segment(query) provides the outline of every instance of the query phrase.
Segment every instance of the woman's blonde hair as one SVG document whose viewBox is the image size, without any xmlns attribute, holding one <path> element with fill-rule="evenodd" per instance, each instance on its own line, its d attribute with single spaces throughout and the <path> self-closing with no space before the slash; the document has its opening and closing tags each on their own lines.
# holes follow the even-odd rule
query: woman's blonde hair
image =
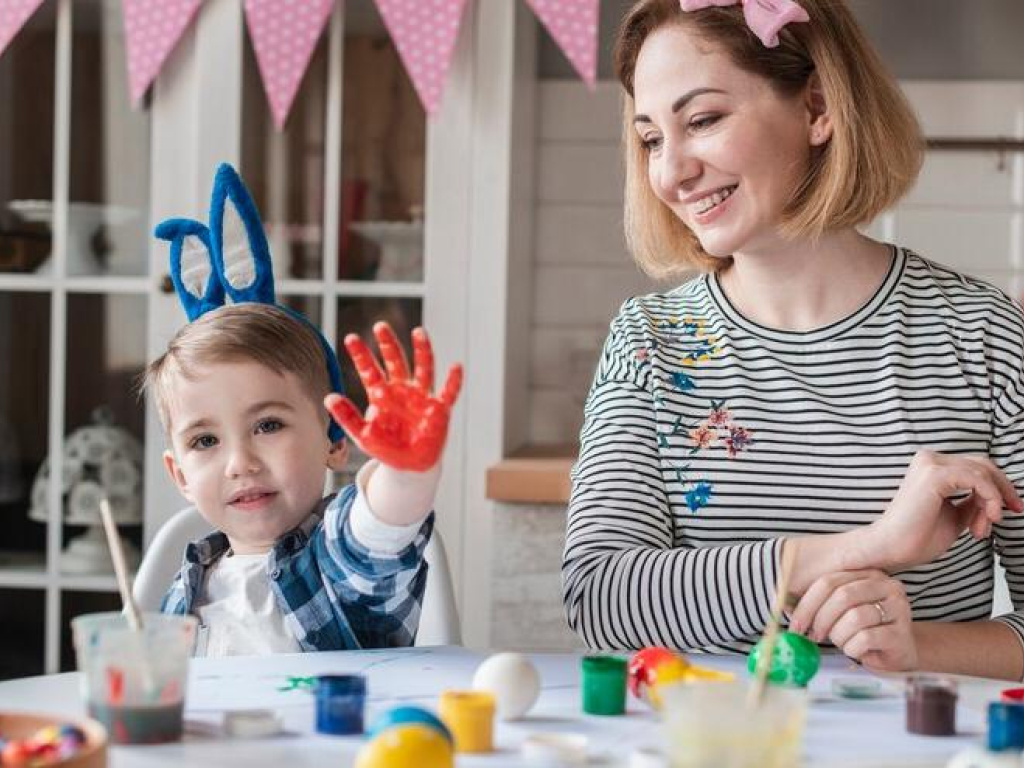
<svg viewBox="0 0 1024 768">
<path fill-rule="evenodd" d="M 207 313 L 181 328 L 168 345 L 167 351 L 151 363 L 142 376 L 141 390 L 152 395 L 165 431 L 169 434 L 171 430 L 169 406 L 176 380 L 180 377 L 191 380 L 199 376 L 206 366 L 224 363 L 255 362 L 277 373 L 289 372 L 295 376 L 318 409 L 322 400 L 332 389 L 324 351 L 315 333 L 303 322 L 280 307 L 257 303 L 241 303 L 221 307 Z"/>
<path fill-rule="evenodd" d="M 905 194 L 917 177 L 923 158 L 923 138 L 917 119 L 899 88 L 868 41 L 843 0 L 797 0 L 810 16 L 810 23 L 791 23 L 781 31 L 777 48 L 766 48 L 745 23 L 741 6 L 715 7 L 688 13 L 681 11 L 679 0 L 639 0 L 620 24 L 614 47 L 616 73 L 626 92 L 623 115 L 626 173 L 624 217 L 627 243 L 637 263 L 652 277 L 672 277 L 694 268 L 709 272 L 722 269 L 732 261 L 707 255 L 696 237 L 655 194 L 648 179 L 647 156 L 634 126 L 634 69 L 643 44 L 649 35 L 666 24 L 683 27 L 723 50 L 740 69 L 766 79 L 781 97 L 795 96 L 806 87 L 812 74 L 817 74 L 834 130 L 830 141 L 811 156 L 807 175 L 796 189 L 783 214 L 782 234 L 789 237 L 817 237 L 828 231 L 856 226 L 870 221 Z"/>
</svg>

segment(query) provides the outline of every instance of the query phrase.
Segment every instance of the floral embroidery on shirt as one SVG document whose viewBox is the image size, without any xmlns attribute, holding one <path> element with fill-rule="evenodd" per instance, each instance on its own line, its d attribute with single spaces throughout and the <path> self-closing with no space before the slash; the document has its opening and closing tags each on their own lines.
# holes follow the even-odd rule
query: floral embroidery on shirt
<svg viewBox="0 0 1024 768">
<path fill-rule="evenodd" d="M 732 412 L 727 408 L 725 400 L 712 399 L 708 415 L 697 424 L 683 424 L 682 416 L 677 417 L 670 430 L 656 434 L 659 449 L 669 449 L 672 436 L 684 435 L 690 446 L 690 455 L 719 446 L 724 448 L 729 458 L 735 458 L 754 443 L 752 431 L 735 423 Z M 718 355 L 721 349 L 716 335 L 707 332 L 704 319 L 686 316 L 663 319 L 656 324 L 662 336 L 676 341 L 682 349 L 680 360 L 682 368 L 669 373 L 669 379 L 674 390 L 682 392 L 695 392 L 699 387 L 686 368 L 691 368 Z M 689 476 L 689 464 L 672 467 L 683 490 L 683 503 L 693 514 L 708 506 L 714 494 L 713 484 L 708 480 Z M 647 340 L 644 346 L 635 351 L 635 364 L 640 368 L 652 365 L 653 354 L 658 350 L 659 343 L 656 338 Z M 654 397 L 655 405 L 664 405 L 662 392 L 655 390 Z"/>
<path fill-rule="evenodd" d="M 692 487 L 684 492 L 684 497 L 687 507 L 694 513 L 708 505 L 713 492 L 711 484 L 705 481 L 700 481 L 693 484 Z"/>
<path fill-rule="evenodd" d="M 684 502 L 691 512 L 695 513 L 708 505 L 713 494 L 713 487 L 711 483 L 705 480 L 694 481 L 687 478 L 685 472 L 689 469 L 689 465 L 684 465 L 675 469 L 677 480 L 683 487 L 683 494 Z"/>
<path fill-rule="evenodd" d="M 750 430 L 742 427 L 733 426 L 729 428 L 729 435 L 722 439 L 726 446 L 729 457 L 734 458 L 742 451 L 754 442 Z"/>
</svg>

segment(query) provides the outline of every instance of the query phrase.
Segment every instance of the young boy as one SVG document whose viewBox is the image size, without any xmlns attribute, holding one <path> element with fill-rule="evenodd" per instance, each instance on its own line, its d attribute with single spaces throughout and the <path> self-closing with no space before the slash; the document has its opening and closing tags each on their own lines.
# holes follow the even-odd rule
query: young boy
<svg viewBox="0 0 1024 768">
<path fill-rule="evenodd" d="M 410 645 L 415 637 L 427 570 L 421 557 L 433 525 L 432 509 L 448 417 L 458 392 L 461 370 L 455 368 L 440 398 L 432 396 L 433 355 L 425 333 L 414 330 L 416 369 L 412 378 L 394 333 L 382 322 L 373 328 L 388 370 L 386 376 L 358 336 L 344 340 L 371 399 L 365 422 L 350 402 L 332 393 L 323 347 L 313 327 L 285 309 L 265 303 L 242 303 L 215 308 L 182 328 L 162 355 L 148 367 L 143 385 L 155 400 L 170 447 L 164 455 L 166 468 L 182 493 L 218 531 L 187 546 L 183 567 L 161 606 L 164 612 L 197 615 L 201 626 L 196 655 L 258 654 Z M 331 445 L 326 405 L 362 449 L 374 457 L 339 494 L 322 499 L 325 467 L 338 471 L 348 457 L 344 439 Z"/>
</svg>

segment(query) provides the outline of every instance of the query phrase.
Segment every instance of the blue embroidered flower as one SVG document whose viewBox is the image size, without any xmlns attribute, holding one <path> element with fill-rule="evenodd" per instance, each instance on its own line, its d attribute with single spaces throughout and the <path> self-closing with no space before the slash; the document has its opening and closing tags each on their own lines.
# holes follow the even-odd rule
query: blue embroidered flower
<svg viewBox="0 0 1024 768">
<path fill-rule="evenodd" d="M 694 484 L 692 488 L 684 493 L 684 497 L 686 505 L 693 513 L 708 505 L 712 495 L 712 488 L 711 484 L 705 481 L 701 481 Z"/>
<path fill-rule="evenodd" d="M 691 377 L 680 371 L 676 371 L 672 376 L 673 385 L 678 389 L 685 392 L 695 389 L 695 384 Z"/>
</svg>

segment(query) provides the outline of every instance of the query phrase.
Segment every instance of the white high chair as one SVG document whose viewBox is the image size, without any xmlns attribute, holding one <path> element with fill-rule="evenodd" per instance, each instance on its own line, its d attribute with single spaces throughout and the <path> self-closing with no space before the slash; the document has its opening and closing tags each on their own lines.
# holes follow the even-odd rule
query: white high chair
<svg viewBox="0 0 1024 768">
<path fill-rule="evenodd" d="M 133 594 L 140 609 L 144 611 L 158 611 L 163 597 L 181 567 L 185 547 L 190 542 L 208 535 L 212 529 L 193 506 L 178 512 L 162 525 L 145 551 L 133 588 Z M 429 570 L 421 610 L 421 614 L 415 646 L 444 645 L 457 645 L 461 643 L 460 626 L 446 553 L 439 530 L 436 525 L 424 553 Z"/>
</svg>

